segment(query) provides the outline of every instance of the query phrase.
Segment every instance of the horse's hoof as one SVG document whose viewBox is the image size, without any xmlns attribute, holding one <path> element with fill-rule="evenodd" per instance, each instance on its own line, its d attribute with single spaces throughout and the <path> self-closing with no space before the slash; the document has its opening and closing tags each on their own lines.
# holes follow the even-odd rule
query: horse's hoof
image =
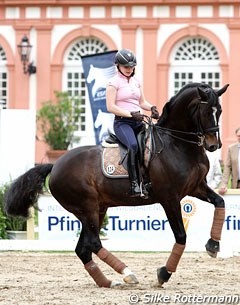
<svg viewBox="0 0 240 305">
<path fill-rule="evenodd" d="M 170 278 L 172 273 L 170 273 L 168 272 L 166 267 L 165 266 L 157 269 L 157 274 L 158 282 L 160 285 L 161 286 L 166 282 L 168 282 L 169 278 Z"/>
<path fill-rule="evenodd" d="M 207 252 L 210 257 L 216 258 L 217 256 L 217 254 L 220 250 L 219 242 L 212 239 L 209 239 L 206 245 L 205 244 L 206 250 Z"/>
<path fill-rule="evenodd" d="M 120 281 L 113 280 L 110 285 L 110 288 L 115 288 L 116 287 L 123 286 L 126 284 L 124 282 Z"/>
<path fill-rule="evenodd" d="M 217 252 L 214 252 L 206 251 L 209 256 L 213 258 L 216 258 L 217 256 Z"/>
<path fill-rule="evenodd" d="M 126 284 L 138 284 L 139 282 L 134 274 L 130 274 L 128 275 L 123 279 Z"/>
</svg>

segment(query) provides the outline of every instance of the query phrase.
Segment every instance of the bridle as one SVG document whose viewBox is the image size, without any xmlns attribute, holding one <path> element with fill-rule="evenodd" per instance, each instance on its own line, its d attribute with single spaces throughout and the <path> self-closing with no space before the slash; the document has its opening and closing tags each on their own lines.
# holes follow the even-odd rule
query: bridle
<svg viewBox="0 0 240 305">
<path fill-rule="evenodd" d="M 217 133 L 218 144 L 219 143 L 220 145 L 220 140 L 219 127 L 217 119 L 215 118 L 216 125 L 212 127 L 204 129 L 203 128 L 201 123 L 200 106 L 202 104 L 208 105 L 208 102 L 206 101 L 202 101 L 201 98 L 199 98 L 200 102 L 199 102 L 197 107 L 198 109 L 198 126 L 197 128 L 204 138 L 205 138 L 205 134 L 210 133 Z M 214 115 L 215 117 L 215 112 Z M 203 143 L 202 144 L 203 146 Z"/>
<path fill-rule="evenodd" d="M 149 117 L 145 115 L 146 120 L 143 121 L 148 125 L 150 130 L 149 132 L 152 133 L 154 128 L 162 131 L 166 134 L 172 137 L 181 141 L 199 146 L 203 146 L 204 144 L 205 134 L 208 133 L 217 133 L 218 142 L 220 143 L 219 127 L 218 125 L 208 128 L 204 129 L 201 124 L 200 107 L 201 104 L 208 104 L 208 102 L 206 101 L 202 101 L 200 97 L 199 99 L 200 101 L 197 105 L 198 117 L 197 132 L 189 132 L 178 130 L 173 129 L 159 126 L 153 123 L 151 117 Z M 191 137 L 195 137 L 198 139 L 196 140 L 190 140 L 186 138 L 186 136 Z M 157 134 L 162 143 L 162 140 L 159 134 L 160 133 L 157 133 Z M 151 139 L 154 139 L 153 135 Z"/>
</svg>

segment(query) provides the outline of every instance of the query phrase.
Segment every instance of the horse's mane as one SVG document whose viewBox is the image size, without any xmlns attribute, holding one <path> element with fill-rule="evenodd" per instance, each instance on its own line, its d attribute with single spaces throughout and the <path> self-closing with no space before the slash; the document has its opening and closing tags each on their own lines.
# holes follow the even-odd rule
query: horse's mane
<svg viewBox="0 0 240 305">
<path fill-rule="evenodd" d="M 176 100 L 185 90 L 195 88 L 202 87 L 200 88 L 205 89 L 206 93 L 211 94 L 211 95 L 214 94 L 214 90 L 212 89 L 210 85 L 203 83 L 189 83 L 181 88 L 175 95 L 171 97 L 169 101 L 164 105 L 161 116 L 160 117 L 158 120 L 157 125 L 159 125 L 163 124 L 166 120 L 168 116 L 169 112 L 170 109 Z M 213 101 L 215 99 L 210 98 L 209 101 Z"/>
</svg>

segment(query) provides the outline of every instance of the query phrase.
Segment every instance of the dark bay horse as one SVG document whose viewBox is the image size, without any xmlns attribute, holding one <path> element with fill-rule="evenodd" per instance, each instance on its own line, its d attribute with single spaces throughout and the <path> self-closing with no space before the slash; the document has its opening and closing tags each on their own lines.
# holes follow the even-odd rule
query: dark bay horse
<svg viewBox="0 0 240 305">
<path fill-rule="evenodd" d="M 92 258 L 92 252 L 119 273 L 123 275 L 124 283 L 138 284 L 137 278 L 125 264 L 103 247 L 99 238 L 99 233 L 103 219 L 108 207 L 123 206 L 134 206 L 150 204 L 158 202 L 163 206 L 175 238 L 175 243 L 166 264 L 157 270 L 157 276 L 160 285 L 168 281 L 171 275 L 176 269 L 185 247 L 186 241 L 186 235 L 182 219 L 180 202 L 183 197 L 190 195 L 211 203 L 215 209 L 210 236 L 206 244 L 206 250 L 212 257 L 216 257 L 225 216 L 225 201 L 207 185 L 206 180 L 209 164 L 205 150 L 213 151 L 221 147 L 218 122 L 221 114 L 221 106 L 218 98 L 227 90 L 228 84 L 218 90 L 212 89 L 209 85 L 200 83 L 193 83 L 185 86 L 165 104 L 162 114 L 156 124 L 152 124 L 152 139 L 154 146 L 150 163 L 147 169 L 148 175 L 152 185 L 152 195 L 147 199 L 128 197 L 129 179 L 113 179 L 105 177 L 101 170 L 101 164 L 102 146 L 88 146 L 75 148 L 64 155 L 54 164 L 46 164 L 38 165 L 28 171 L 13 182 L 5 198 L 5 207 L 7 214 L 27 217 L 29 207 L 34 206 L 41 191 L 46 178 L 50 172 L 49 186 L 52 194 L 64 208 L 75 215 L 82 222 L 82 231 L 75 251 L 89 274 L 100 287 L 112 287 L 123 282 L 108 280 Z"/>
</svg>

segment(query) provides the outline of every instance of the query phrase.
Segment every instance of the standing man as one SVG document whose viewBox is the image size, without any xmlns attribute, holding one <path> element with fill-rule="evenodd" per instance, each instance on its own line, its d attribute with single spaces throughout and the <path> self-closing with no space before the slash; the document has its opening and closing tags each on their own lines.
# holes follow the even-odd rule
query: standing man
<svg viewBox="0 0 240 305">
<path fill-rule="evenodd" d="M 208 186 L 212 188 L 213 189 L 217 189 L 221 181 L 222 177 L 222 171 L 221 166 L 218 155 L 217 151 L 212 152 L 206 151 L 207 156 L 209 160 L 209 169 L 208 173 L 206 177 Z"/>
<path fill-rule="evenodd" d="M 227 157 L 226 161 L 224 165 L 224 169 L 222 178 L 221 183 L 219 189 L 219 194 L 223 195 L 224 194 L 226 193 L 229 179 L 231 176 L 231 188 L 236 189 L 236 188 L 240 188 L 240 127 L 235 130 L 236 137 L 237 139 L 237 143 L 233 144 L 228 147 Z"/>
</svg>

